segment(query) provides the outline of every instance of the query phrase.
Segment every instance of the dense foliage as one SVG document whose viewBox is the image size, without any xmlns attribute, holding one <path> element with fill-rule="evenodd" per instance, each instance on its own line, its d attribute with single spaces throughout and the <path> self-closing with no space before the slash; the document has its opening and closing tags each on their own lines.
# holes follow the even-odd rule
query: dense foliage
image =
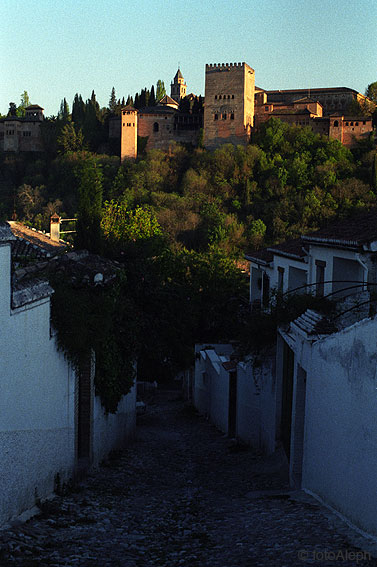
<svg viewBox="0 0 377 567">
<path fill-rule="evenodd" d="M 133 364 L 137 359 L 139 378 L 152 380 L 169 378 L 192 363 L 193 343 L 238 340 L 247 348 L 268 342 L 282 316 L 251 318 L 247 308 L 247 278 L 235 265 L 245 251 L 278 242 L 315 229 L 335 219 L 377 204 L 376 149 L 372 138 L 357 145 L 351 152 L 338 142 L 312 133 L 310 129 L 291 127 L 274 119 L 269 120 L 246 147 L 225 145 L 213 152 L 172 144 L 167 152 L 153 149 L 136 160 L 120 164 L 117 156 L 92 153 L 77 147 L 91 139 L 88 133 L 98 119 L 98 109 L 92 95 L 90 113 L 78 96 L 70 116 L 63 101 L 61 109 L 59 149 L 36 157 L 1 155 L 0 199 L 4 213 L 11 215 L 14 207 L 19 217 L 39 228 L 48 229 L 48 217 L 56 210 L 65 217 L 78 216 L 76 245 L 121 261 L 125 274 L 116 286 L 107 290 L 69 288 L 65 282 L 55 282 L 54 309 L 60 344 L 76 361 L 92 347 L 96 352 L 98 367 L 96 385 L 106 408 L 113 412 L 121 395 L 129 387 Z M 111 93 L 110 104 L 115 104 L 115 93 Z M 67 316 L 66 304 L 72 306 Z"/>
</svg>

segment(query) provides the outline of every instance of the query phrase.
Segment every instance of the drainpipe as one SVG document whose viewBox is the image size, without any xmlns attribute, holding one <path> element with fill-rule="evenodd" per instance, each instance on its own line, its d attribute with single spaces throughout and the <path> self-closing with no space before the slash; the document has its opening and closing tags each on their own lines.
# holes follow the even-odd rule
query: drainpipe
<svg viewBox="0 0 377 567">
<path fill-rule="evenodd" d="M 367 266 L 363 260 L 361 258 L 359 253 L 356 254 L 356 259 L 361 266 L 364 272 L 363 280 L 364 284 L 366 284 L 367 284 L 368 280 L 368 276 L 369 270 Z M 363 292 L 366 288 L 366 287 L 365 285 L 363 287 Z"/>
</svg>

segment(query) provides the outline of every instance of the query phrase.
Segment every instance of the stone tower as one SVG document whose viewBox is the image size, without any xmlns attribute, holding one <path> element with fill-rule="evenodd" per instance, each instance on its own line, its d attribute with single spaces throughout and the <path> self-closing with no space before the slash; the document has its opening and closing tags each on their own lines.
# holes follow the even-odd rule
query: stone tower
<svg viewBox="0 0 377 567">
<path fill-rule="evenodd" d="M 254 70 L 245 63 L 228 63 L 224 64 L 206 64 L 205 85 L 204 128 L 204 146 L 212 150 L 224 143 L 243 144 L 248 143 L 254 120 L 254 102 L 255 80 Z"/>
<path fill-rule="evenodd" d="M 185 83 L 183 76 L 179 68 L 178 68 L 177 72 L 172 83 L 171 84 L 171 98 L 175 100 L 175 101 L 179 103 L 181 99 L 185 97 L 186 96 L 186 92 L 187 86 Z"/>
<path fill-rule="evenodd" d="M 126 158 L 135 159 L 137 155 L 137 135 L 138 121 L 137 110 L 131 106 L 126 106 L 121 109 L 121 152 L 120 156 L 122 161 Z"/>
</svg>

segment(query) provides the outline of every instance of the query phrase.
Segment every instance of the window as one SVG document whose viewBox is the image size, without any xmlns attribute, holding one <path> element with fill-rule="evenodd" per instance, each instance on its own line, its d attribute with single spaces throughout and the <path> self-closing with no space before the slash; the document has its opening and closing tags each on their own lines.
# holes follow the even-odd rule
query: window
<svg viewBox="0 0 377 567">
<path fill-rule="evenodd" d="M 269 110 L 269 106 L 265 106 L 265 111 L 268 111 Z"/>
<path fill-rule="evenodd" d="M 316 268 L 316 295 L 319 297 L 323 297 L 324 293 L 324 289 L 325 273 L 326 262 L 320 260 L 316 260 L 315 262 Z"/>
<path fill-rule="evenodd" d="M 215 100 L 217 100 L 217 95 L 215 95 Z"/>
<path fill-rule="evenodd" d="M 214 116 L 214 120 L 218 120 L 218 114 L 215 114 Z"/>
<path fill-rule="evenodd" d="M 358 126 L 358 122 L 355 122 L 355 126 Z"/>
<path fill-rule="evenodd" d="M 153 125 L 153 132 L 155 132 L 155 133 L 159 132 L 159 125 L 156 121 Z"/>
<path fill-rule="evenodd" d="M 222 119 L 225 120 L 227 119 L 227 114 L 225 113 L 222 114 Z"/>
<path fill-rule="evenodd" d="M 336 119 L 334 122 L 334 127 L 338 127 L 339 125 L 338 121 Z"/>
<path fill-rule="evenodd" d="M 123 127 L 125 127 L 125 123 L 123 123 Z"/>
<path fill-rule="evenodd" d="M 350 124 L 347 122 L 344 124 L 347 126 Z"/>
<path fill-rule="evenodd" d="M 221 97 L 223 96 L 219 95 L 219 99 L 223 98 Z"/>
<path fill-rule="evenodd" d="M 234 99 L 234 95 L 232 95 L 232 99 Z"/>
<path fill-rule="evenodd" d="M 232 120 L 234 120 L 234 113 L 231 113 L 230 118 Z"/>
<path fill-rule="evenodd" d="M 24 131 L 23 134 L 24 137 L 31 137 L 31 131 Z"/>
<path fill-rule="evenodd" d="M 363 125 L 366 125 L 366 121 L 363 121 Z"/>
<path fill-rule="evenodd" d="M 229 94 L 227 98 L 230 99 L 230 95 Z"/>
<path fill-rule="evenodd" d="M 353 122 L 350 122 L 350 126 L 353 126 Z"/>
</svg>

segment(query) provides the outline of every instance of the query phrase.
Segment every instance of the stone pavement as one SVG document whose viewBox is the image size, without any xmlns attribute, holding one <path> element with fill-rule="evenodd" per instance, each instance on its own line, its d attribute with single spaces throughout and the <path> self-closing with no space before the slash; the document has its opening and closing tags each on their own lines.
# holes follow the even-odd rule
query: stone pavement
<svg viewBox="0 0 377 567">
<path fill-rule="evenodd" d="M 0 532 L 0 566 L 64 566 L 105 567 L 302 567 L 308 565 L 343 566 L 377 566 L 377 560 L 367 553 L 367 540 L 355 539 L 353 532 L 330 514 L 313 499 L 299 493 L 291 493 L 288 488 L 284 461 L 279 453 L 269 458 L 263 457 L 244 447 L 233 444 L 211 425 L 176 398 L 175 393 L 159 393 L 155 402 L 149 405 L 147 413 L 139 419 L 137 441 L 124 452 L 95 471 L 72 492 L 44 503 L 41 515 L 25 523 Z"/>
</svg>

